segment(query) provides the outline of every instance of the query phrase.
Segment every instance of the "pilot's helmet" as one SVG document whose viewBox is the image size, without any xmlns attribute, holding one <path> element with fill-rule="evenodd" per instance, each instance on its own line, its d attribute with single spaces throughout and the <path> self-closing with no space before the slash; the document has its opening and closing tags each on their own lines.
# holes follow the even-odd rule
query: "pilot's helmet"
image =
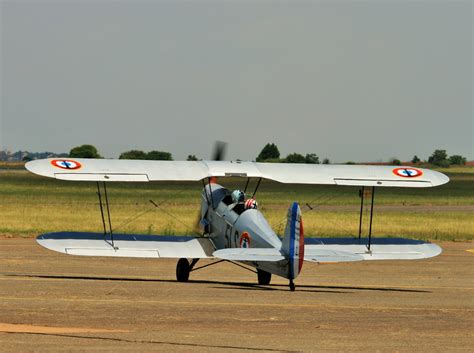
<svg viewBox="0 0 474 353">
<path fill-rule="evenodd" d="M 254 199 L 249 199 L 245 201 L 245 209 L 256 209 L 258 208 L 258 204 L 256 200 Z"/>
<path fill-rule="evenodd" d="M 234 203 L 243 202 L 245 198 L 244 192 L 240 190 L 234 190 L 232 193 L 232 199 Z"/>
</svg>

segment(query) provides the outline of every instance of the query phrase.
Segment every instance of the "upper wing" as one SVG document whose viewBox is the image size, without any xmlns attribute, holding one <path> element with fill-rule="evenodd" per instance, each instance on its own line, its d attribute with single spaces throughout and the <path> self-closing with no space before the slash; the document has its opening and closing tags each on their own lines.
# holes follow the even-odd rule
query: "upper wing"
<svg viewBox="0 0 474 353">
<path fill-rule="evenodd" d="M 363 260 L 390 260 L 405 259 L 403 260 L 430 258 L 438 255 L 443 251 L 438 245 L 417 240 L 398 238 L 371 238 L 370 252 L 367 248 L 368 242 L 367 238 L 360 239 L 354 238 L 305 238 L 305 252 L 324 250 L 332 250 L 350 253 L 362 257 Z"/>
<path fill-rule="evenodd" d="M 215 249 L 209 239 L 179 236 L 157 236 L 118 234 L 114 234 L 114 238 L 113 247 L 109 235 L 105 240 L 103 234 L 95 233 L 85 233 L 61 232 L 41 235 L 37 238 L 37 242 L 44 247 L 55 251 L 72 255 L 95 256 L 129 257 L 152 258 L 210 258 Z"/>
<path fill-rule="evenodd" d="M 449 179 L 446 175 L 432 170 L 409 167 L 355 165 L 326 165 L 304 164 L 268 163 L 217 161 L 152 161 L 130 160 L 84 159 L 45 159 L 28 162 L 25 167 L 34 174 L 65 180 L 88 181 L 128 181 L 132 182 L 161 181 L 197 181 L 210 177 L 252 177 L 268 179 L 283 183 L 308 184 L 349 185 L 351 186 L 428 187 L 441 185 L 447 183 Z"/>
</svg>

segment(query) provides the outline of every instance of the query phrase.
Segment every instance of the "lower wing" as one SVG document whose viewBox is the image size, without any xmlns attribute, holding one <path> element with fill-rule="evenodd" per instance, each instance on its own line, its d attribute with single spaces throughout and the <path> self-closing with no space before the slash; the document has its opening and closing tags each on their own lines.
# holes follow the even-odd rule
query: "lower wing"
<svg viewBox="0 0 474 353">
<path fill-rule="evenodd" d="M 215 250 L 210 240 L 205 238 L 201 238 L 178 236 L 143 235 L 121 234 L 113 234 L 113 243 L 108 234 L 104 239 L 104 234 L 93 233 L 59 232 L 41 235 L 37 238 L 37 242 L 42 246 L 48 249 L 59 252 L 72 255 L 93 256 L 128 257 L 153 258 L 213 258 L 212 254 Z"/>
<path fill-rule="evenodd" d="M 265 261 L 274 262 L 284 260 L 285 256 L 278 249 L 270 248 L 235 248 L 216 250 L 210 239 L 183 236 L 138 235 L 126 234 L 115 234 L 112 242 L 109 235 L 105 237 L 100 233 L 59 232 L 41 235 L 36 239 L 40 245 L 51 250 L 71 255 L 125 257 L 158 258 L 217 258 L 236 261 Z M 366 260 L 401 260 L 430 258 L 439 255 L 443 250 L 435 244 L 416 240 L 395 238 L 372 238 L 370 251 L 368 247 L 367 239 L 347 238 L 306 238 L 304 259 L 308 261 L 325 263 L 348 262 Z"/>
<path fill-rule="evenodd" d="M 421 259 L 433 257 L 438 255 L 443 251 L 438 245 L 417 240 L 398 238 L 372 238 L 369 251 L 368 242 L 366 238 L 361 239 L 355 238 L 305 238 L 305 252 L 320 250 L 330 250 L 346 252 L 360 256 L 365 260 L 400 260 Z"/>
</svg>

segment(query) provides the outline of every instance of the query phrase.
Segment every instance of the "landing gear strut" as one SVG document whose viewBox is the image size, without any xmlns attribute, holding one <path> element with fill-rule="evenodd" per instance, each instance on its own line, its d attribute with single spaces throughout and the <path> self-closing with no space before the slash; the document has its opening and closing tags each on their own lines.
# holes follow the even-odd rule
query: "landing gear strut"
<svg viewBox="0 0 474 353">
<path fill-rule="evenodd" d="M 271 273 L 258 269 L 257 270 L 258 284 L 261 285 L 266 285 L 270 284 L 271 278 Z"/>
<path fill-rule="evenodd" d="M 292 279 L 290 279 L 289 285 L 290 291 L 293 291 L 291 292 L 295 291 L 295 287 L 296 288 L 294 283 Z"/>
</svg>

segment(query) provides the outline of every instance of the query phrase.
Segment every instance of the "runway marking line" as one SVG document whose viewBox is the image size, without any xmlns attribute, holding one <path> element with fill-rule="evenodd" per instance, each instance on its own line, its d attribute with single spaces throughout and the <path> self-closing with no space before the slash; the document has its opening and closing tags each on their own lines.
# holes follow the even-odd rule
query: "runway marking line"
<svg viewBox="0 0 474 353">
<path fill-rule="evenodd" d="M 135 299 L 131 300 L 110 298 L 104 299 L 56 298 L 50 298 L 51 301 L 79 302 L 109 304 L 116 304 L 120 303 L 124 304 L 128 303 L 133 304 L 142 304 L 177 305 L 181 306 L 185 305 L 190 306 L 230 306 L 259 307 L 301 308 L 331 308 L 340 309 L 373 310 L 384 310 L 435 311 L 439 311 L 443 312 L 448 311 L 456 312 L 461 311 L 474 312 L 474 309 L 454 308 L 431 308 L 409 307 L 370 306 L 364 307 L 357 307 L 345 305 L 315 304 L 301 304 L 279 303 L 259 303 L 237 302 L 205 302 L 201 301 L 197 302 L 183 301 L 169 301 L 147 300 L 139 300 Z M 1 296 L 0 300 L 25 301 L 31 302 L 39 299 L 35 297 L 22 297 L 24 298 Z"/>
</svg>

